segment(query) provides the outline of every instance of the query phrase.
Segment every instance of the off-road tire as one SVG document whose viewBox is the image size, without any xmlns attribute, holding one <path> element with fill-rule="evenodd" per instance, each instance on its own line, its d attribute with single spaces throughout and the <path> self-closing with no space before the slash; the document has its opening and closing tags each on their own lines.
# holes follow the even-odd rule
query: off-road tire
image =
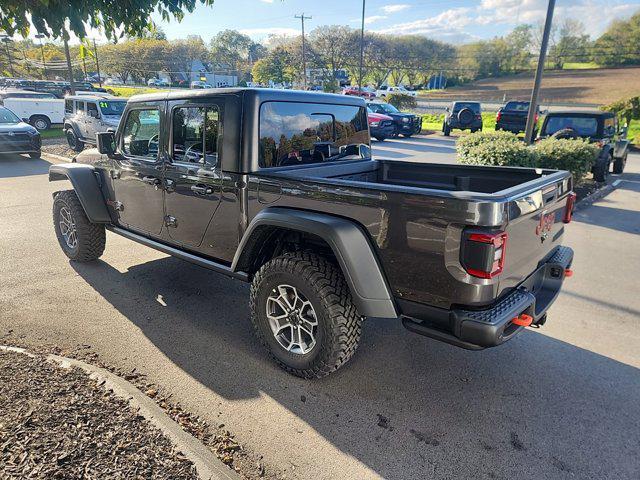
<svg viewBox="0 0 640 480">
<path fill-rule="evenodd" d="M 385 141 L 387 137 L 381 136 L 377 137 L 375 137 L 378 142 L 383 142 Z"/>
<path fill-rule="evenodd" d="M 622 174 L 624 170 L 627 160 L 628 153 L 626 151 L 623 156 L 618 158 L 614 158 L 613 169 L 613 173 L 616 174 Z"/>
<path fill-rule="evenodd" d="M 403 134 L 402 133 L 403 137 L 408 138 L 412 137 L 413 134 Z"/>
<path fill-rule="evenodd" d="M 60 245 L 63 251 L 72 261 L 83 262 L 89 262 L 97 259 L 104 253 L 106 238 L 104 225 L 90 222 L 74 190 L 66 190 L 58 193 L 55 197 L 53 205 L 53 219 L 55 232 Z M 70 213 L 76 228 L 77 244 L 75 248 L 70 248 L 67 244 L 61 231 L 60 220 L 60 211 L 64 206 Z"/>
<path fill-rule="evenodd" d="M 84 150 L 85 146 L 84 142 L 77 137 L 73 128 L 68 128 L 65 133 L 65 136 L 70 147 L 72 149 L 77 152 L 80 152 Z"/>
<path fill-rule="evenodd" d="M 41 151 L 36 151 L 38 152 L 30 152 L 29 154 L 30 158 L 35 159 L 40 159 L 41 157 Z"/>
<path fill-rule="evenodd" d="M 291 374 L 304 378 L 321 378 L 335 371 L 347 362 L 354 354 L 360 342 L 362 319 L 353 303 L 349 288 L 339 267 L 330 260 L 310 252 L 285 253 L 265 263 L 254 276 L 251 286 L 250 300 L 251 318 L 256 335 L 278 365 Z M 275 287 L 284 283 L 299 289 L 313 305 L 318 323 L 316 338 L 316 344 L 311 351 L 303 355 L 289 352 L 278 343 L 268 322 L 266 311 L 267 299 Z"/>
<path fill-rule="evenodd" d="M 606 159 L 602 161 L 598 161 L 594 170 L 593 175 L 595 181 L 601 183 L 606 182 L 609 175 L 610 166 L 612 162 L 612 158 L 609 154 Z"/>
<path fill-rule="evenodd" d="M 443 126 L 443 135 L 446 136 L 450 136 L 450 134 L 451 130 L 449 126 L 445 123 Z"/>
</svg>

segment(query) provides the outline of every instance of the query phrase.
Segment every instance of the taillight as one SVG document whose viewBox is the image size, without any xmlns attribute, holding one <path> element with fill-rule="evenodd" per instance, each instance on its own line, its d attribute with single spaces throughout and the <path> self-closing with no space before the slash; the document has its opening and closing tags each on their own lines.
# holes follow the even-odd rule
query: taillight
<svg viewBox="0 0 640 480">
<path fill-rule="evenodd" d="M 496 122 L 499 122 L 501 118 L 502 112 L 500 111 L 498 111 L 496 115 Z"/>
<path fill-rule="evenodd" d="M 572 192 L 568 196 L 566 202 L 565 209 L 563 217 L 563 222 L 566 224 L 570 223 L 572 219 L 573 211 L 576 198 L 576 194 Z"/>
<path fill-rule="evenodd" d="M 537 124 L 539 117 L 537 113 L 536 112 L 534 119 L 534 124 Z"/>
<path fill-rule="evenodd" d="M 463 245 L 461 251 L 461 261 L 462 265 L 469 274 L 475 277 L 489 279 L 502 274 L 506 251 L 506 245 L 508 236 L 506 232 L 499 232 L 487 233 L 470 231 L 472 232 L 465 232 Z"/>
</svg>

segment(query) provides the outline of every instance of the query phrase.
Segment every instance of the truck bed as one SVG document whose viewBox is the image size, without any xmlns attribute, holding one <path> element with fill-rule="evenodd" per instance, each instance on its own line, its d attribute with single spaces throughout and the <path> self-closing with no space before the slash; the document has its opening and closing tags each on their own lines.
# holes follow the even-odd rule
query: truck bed
<svg viewBox="0 0 640 480">
<path fill-rule="evenodd" d="M 395 294 L 398 298 L 446 308 L 456 304 L 478 307 L 490 304 L 516 287 L 545 259 L 551 256 L 560 244 L 564 228 L 562 213 L 572 186 L 570 174 L 563 171 L 507 167 L 489 167 L 374 160 L 344 161 L 305 166 L 274 168 L 257 173 L 257 191 L 259 208 L 279 206 L 308 209 L 339 215 L 358 221 L 368 233 L 377 250 Z M 503 274 L 494 281 L 470 278 L 460 266 L 459 257 L 460 239 L 464 229 L 474 227 L 491 228 L 507 232 L 509 239 Z M 537 225 L 551 214 L 554 219 L 543 241 L 537 233 Z M 427 272 L 431 279 L 423 277 Z"/>
<path fill-rule="evenodd" d="M 324 179 L 330 180 L 333 185 L 337 181 L 354 182 L 361 184 L 369 184 L 375 188 L 392 187 L 391 190 L 403 190 L 414 193 L 424 189 L 424 193 L 462 198 L 495 199 L 548 182 L 551 176 L 557 176 L 559 171 L 527 168 L 503 167 L 489 167 L 466 165 L 449 165 L 426 163 L 375 160 L 314 165 L 292 169 L 272 169 L 273 173 L 298 180 L 311 179 L 316 181 Z"/>
</svg>

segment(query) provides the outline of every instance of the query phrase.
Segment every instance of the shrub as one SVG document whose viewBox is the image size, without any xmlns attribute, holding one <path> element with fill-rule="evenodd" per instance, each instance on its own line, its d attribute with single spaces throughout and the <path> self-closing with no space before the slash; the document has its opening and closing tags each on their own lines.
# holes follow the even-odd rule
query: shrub
<svg viewBox="0 0 640 480">
<path fill-rule="evenodd" d="M 391 104 L 400 110 L 414 109 L 417 108 L 417 99 L 410 95 L 398 93 L 394 93 L 386 97 L 387 103 Z"/>
<path fill-rule="evenodd" d="M 469 164 L 495 166 L 514 166 L 531 167 L 535 166 L 535 152 L 524 143 L 507 137 L 499 138 L 494 137 L 491 141 L 478 143 L 469 148 L 464 155 L 459 157 L 461 163 Z"/>
<path fill-rule="evenodd" d="M 547 138 L 539 142 L 532 147 L 536 157 L 536 166 L 543 168 L 566 170 L 572 173 L 575 184 L 580 184 L 588 172 L 590 172 L 592 167 L 597 159 L 599 154 L 599 148 L 585 140 L 581 139 L 561 139 Z"/>
<path fill-rule="evenodd" d="M 570 172 L 573 176 L 575 184 L 579 184 L 589 172 L 597 159 L 599 152 L 599 148 L 583 139 L 559 139 L 551 138 L 545 139 L 532 146 L 528 146 L 514 135 L 508 132 L 477 132 L 459 139 L 456 146 L 459 162 L 465 164 L 496 166 L 514 166 L 566 170 Z"/>
<path fill-rule="evenodd" d="M 471 163 L 465 161 L 469 156 L 470 152 L 478 146 L 487 143 L 498 141 L 512 142 L 517 143 L 519 139 L 513 133 L 501 131 L 490 131 L 488 132 L 476 132 L 459 138 L 456 144 L 456 149 L 459 157 L 463 163 Z"/>
</svg>

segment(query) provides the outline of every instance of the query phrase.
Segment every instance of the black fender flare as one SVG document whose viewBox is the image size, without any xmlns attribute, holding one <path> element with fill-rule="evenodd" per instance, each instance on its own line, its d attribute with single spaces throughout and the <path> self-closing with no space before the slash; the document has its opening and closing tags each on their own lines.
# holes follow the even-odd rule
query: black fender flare
<svg viewBox="0 0 640 480">
<path fill-rule="evenodd" d="M 94 223 L 111 223 L 111 219 L 103 196 L 98 181 L 95 168 L 91 165 L 74 163 L 63 163 L 49 166 L 49 181 L 68 180 L 70 181 L 89 220 Z"/>
<path fill-rule="evenodd" d="M 73 130 L 74 134 L 75 134 L 77 139 L 81 141 L 82 141 L 83 137 L 80 133 L 79 127 L 77 126 L 75 122 L 70 122 L 68 121 L 64 123 L 63 131 L 64 130 Z"/>
<path fill-rule="evenodd" d="M 269 207 L 258 213 L 250 223 L 241 240 L 230 268 L 236 273 L 260 247 L 258 239 L 262 227 L 276 227 L 313 234 L 324 240 L 331 248 L 342 270 L 359 313 L 365 317 L 391 318 L 395 319 L 399 317 L 391 292 L 373 247 L 367 235 L 359 225 L 346 219 L 329 214 L 278 207 Z"/>
</svg>

